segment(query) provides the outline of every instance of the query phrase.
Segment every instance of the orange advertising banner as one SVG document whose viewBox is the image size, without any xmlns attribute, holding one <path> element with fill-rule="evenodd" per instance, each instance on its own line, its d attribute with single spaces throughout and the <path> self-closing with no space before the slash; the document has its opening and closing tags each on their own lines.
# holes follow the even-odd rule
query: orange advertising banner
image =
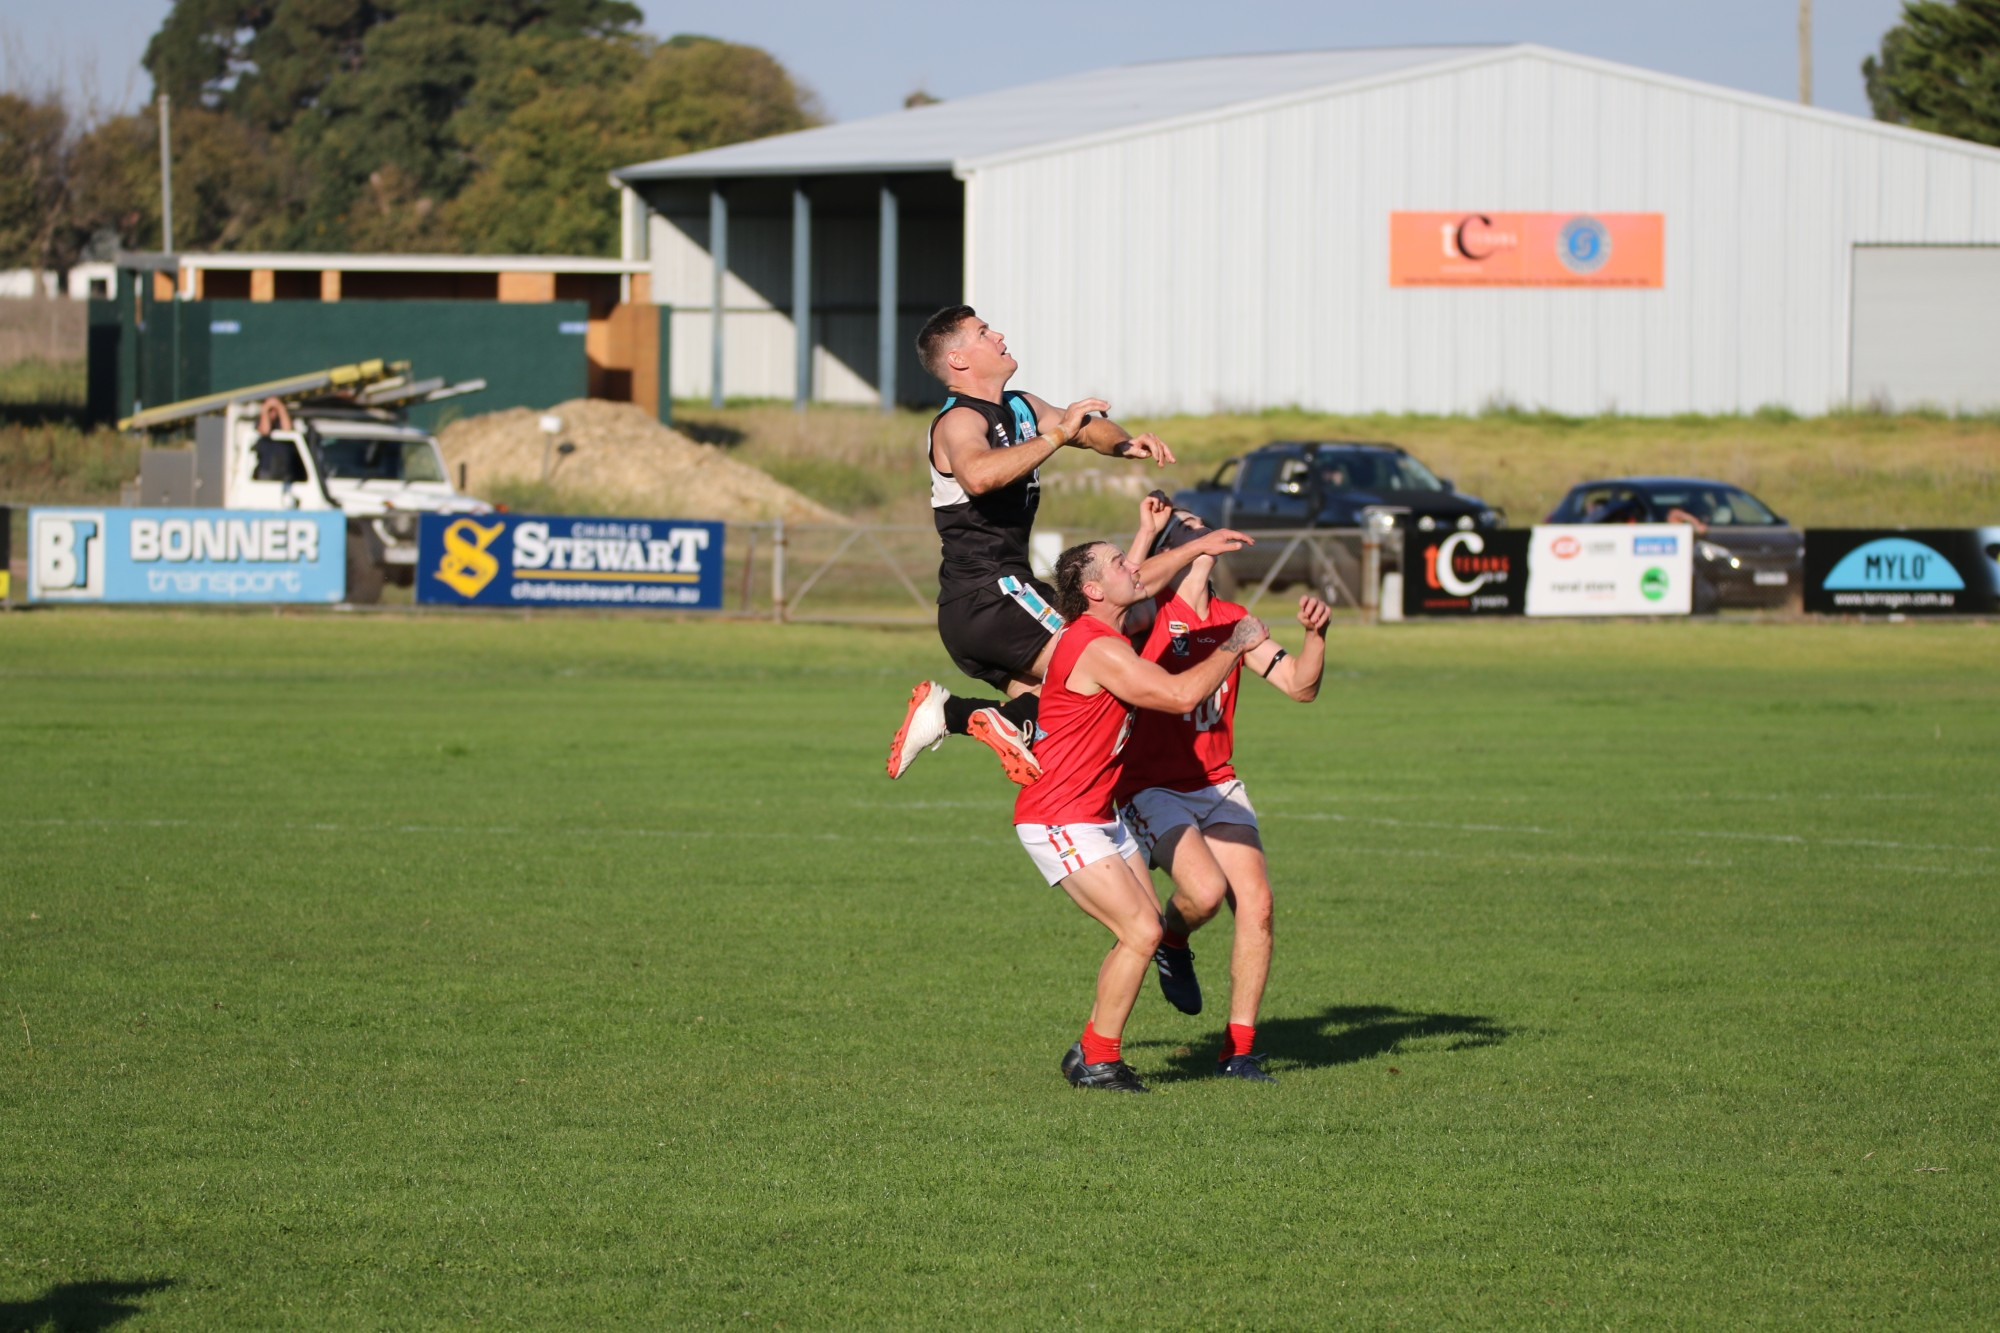
<svg viewBox="0 0 2000 1333">
<path fill-rule="evenodd" d="M 1390 286 L 1567 286 L 1656 288 L 1663 287 L 1664 217 L 1659 213 L 1504 213 L 1392 212 L 1390 219 Z"/>
</svg>

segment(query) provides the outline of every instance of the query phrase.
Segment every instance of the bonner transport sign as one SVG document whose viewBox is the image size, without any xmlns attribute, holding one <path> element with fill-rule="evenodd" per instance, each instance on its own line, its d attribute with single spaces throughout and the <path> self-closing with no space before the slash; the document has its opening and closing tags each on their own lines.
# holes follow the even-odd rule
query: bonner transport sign
<svg viewBox="0 0 2000 1333">
<path fill-rule="evenodd" d="M 30 600 L 41 602 L 338 602 L 345 594 L 345 517 L 338 512 L 203 510 L 194 509 L 38 508 L 30 512 L 28 587 Z"/>
</svg>

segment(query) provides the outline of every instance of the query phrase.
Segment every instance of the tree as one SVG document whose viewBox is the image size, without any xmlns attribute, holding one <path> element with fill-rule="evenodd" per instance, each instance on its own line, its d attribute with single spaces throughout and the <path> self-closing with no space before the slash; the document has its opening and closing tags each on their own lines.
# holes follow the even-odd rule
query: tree
<svg viewBox="0 0 2000 1333">
<path fill-rule="evenodd" d="M 1905 4 L 1901 22 L 1885 34 L 1879 60 L 1872 56 L 1864 60 L 1862 70 L 1872 108 L 1877 119 L 2000 147 L 2000 0 L 1915 0 Z"/>
<path fill-rule="evenodd" d="M 174 106 L 171 119 L 176 246 L 188 250 L 264 249 L 277 239 L 271 223 L 284 217 L 292 205 L 286 165 L 266 133 L 222 113 L 196 106 Z M 107 120 L 78 135 L 70 150 L 67 256 L 71 257 L 97 233 L 111 231 L 125 248 L 150 249 L 161 243 L 157 112 L 151 109 Z"/>
<path fill-rule="evenodd" d="M 613 254 L 616 250 L 617 216 L 607 181 L 610 170 L 622 165 L 804 128 L 818 121 L 811 99 L 773 58 L 759 49 L 683 35 L 654 46 L 625 80 L 567 87 L 545 86 L 508 116 L 479 146 L 479 174 L 449 209 L 453 227 L 467 250 L 488 252 Z"/>
<path fill-rule="evenodd" d="M 269 210 L 234 227 L 220 221 L 207 233 L 273 248 L 607 252 L 617 225 L 604 176 L 621 164 L 814 124 L 812 99 L 763 51 L 692 36 L 658 42 L 636 31 L 641 12 L 625 0 L 177 0 L 144 58 L 159 87 L 173 95 L 177 121 L 186 107 L 226 118 L 244 132 L 244 151 L 266 165 L 251 196 Z"/>
<path fill-rule="evenodd" d="M 68 192 L 70 117 L 53 93 L 32 97 L 0 92 L 0 267 L 57 267 Z"/>
</svg>

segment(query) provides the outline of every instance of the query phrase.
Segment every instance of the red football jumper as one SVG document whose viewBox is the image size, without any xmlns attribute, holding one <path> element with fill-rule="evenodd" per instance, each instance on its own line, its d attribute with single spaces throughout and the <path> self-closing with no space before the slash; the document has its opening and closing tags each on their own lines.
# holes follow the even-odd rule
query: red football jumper
<svg viewBox="0 0 2000 1333">
<path fill-rule="evenodd" d="M 1165 787 L 1178 791 L 1192 791 L 1233 780 L 1233 721 L 1241 672 L 1241 657 L 1216 692 L 1187 714 L 1140 710 L 1125 752 L 1115 798 L 1121 805 L 1146 788 Z M 1140 656 L 1177 675 L 1206 660 L 1229 638 L 1235 624 L 1249 613 L 1243 606 L 1211 596 L 1205 619 L 1177 594 L 1162 601 Z"/>
<path fill-rule="evenodd" d="M 1118 631 L 1094 617 L 1084 616 L 1068 624 L 1058 636 L 1044 679 L 1037 723 L 1044 733 L 1032 747 L 1042 775 L 1018 793 L 1014 818 L 1016 824 L 1112 823 L 1115 819 L 1113 794 L 1120 770 L 1120 754 L 1131 728 L 1132 709 L 1106 689 L 1088 697 L 1068 690 L 1067 681 L 1080 655 L 1092 643 L 1104 637 L 1119 637 Z"/>
</svg>

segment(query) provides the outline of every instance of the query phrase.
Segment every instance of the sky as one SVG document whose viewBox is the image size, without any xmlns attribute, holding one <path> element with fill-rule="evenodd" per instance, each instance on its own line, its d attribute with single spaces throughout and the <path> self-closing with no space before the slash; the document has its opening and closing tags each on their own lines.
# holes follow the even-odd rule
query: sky
<svg viewBox="0 0 2000 1333">
<path fill-rule="evenodd" d="M 1798 94 L 1797 0 L 1387 0 L 998 0 L 985 6 L 893 0 L 639 0 L 649 33 L 695 32 L 765 48 L 813 90 L 829 120 L 850 120 L 891 112 L 917 87 L 947 100 L 1104 66 L 1201 55 L 1396 45 L 1527 41 L 1793 101 Z M 75 106 L 129 110 L 151 94 L 138 60 L 170 6 L 167 0 L 0 0 L 0 87 L 64 88 Z M 1814 103 L 1863 117 L 1869 113 L 1858 67 L 1901 13 L 1901 0 L 1814 0 Z M 977 29 L 958 17 L 977 8 L 986 19 Z"/>
</svg>

